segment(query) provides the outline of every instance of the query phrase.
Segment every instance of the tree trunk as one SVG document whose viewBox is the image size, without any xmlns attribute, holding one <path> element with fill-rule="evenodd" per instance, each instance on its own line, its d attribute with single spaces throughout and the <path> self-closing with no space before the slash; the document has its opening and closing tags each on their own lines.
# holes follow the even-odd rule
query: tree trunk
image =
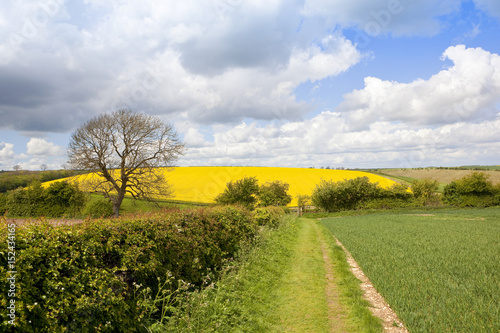
<svg viewBox="0 0 500 333">
<path fill-rule="evenodd" d="M 124 193 L 118 193 L 116 200 L 113 201 L 113 209 L 114 215 L 115 217 L 119 217 L 119 215 L 120 207 L 124 198 Z"/>
</svg>

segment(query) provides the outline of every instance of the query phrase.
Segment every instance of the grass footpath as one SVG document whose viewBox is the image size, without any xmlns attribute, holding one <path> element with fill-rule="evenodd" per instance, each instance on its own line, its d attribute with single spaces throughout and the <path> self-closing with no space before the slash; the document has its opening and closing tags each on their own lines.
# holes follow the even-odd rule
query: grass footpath
<svg viewBox="0 0 500 333">
<path fill-rule="evenodd" d="M 238 260 L 237 269 L 226 274 L 223 279 L 200 293 L 193 294 L 183 305 L 177 316 L 162 325 L 150 326 L 150 332 L 382 332 L 382 326 L 379 320 L 374 318 L 368 308 L 368 303 L 362 299 L 362 292 L 359 286 L 360 282 L 351 274 L 343 251 L 335 243 L 328 231 L 316 220 L 290 218 L 276 230 L 266 231 L 259 241 L 259 246 L 255 247 Z"/>
</svg>

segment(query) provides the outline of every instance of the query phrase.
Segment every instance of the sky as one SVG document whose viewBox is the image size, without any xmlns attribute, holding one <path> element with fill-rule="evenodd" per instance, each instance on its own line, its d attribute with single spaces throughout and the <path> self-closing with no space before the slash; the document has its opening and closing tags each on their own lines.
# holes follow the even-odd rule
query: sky
<svg viewBox="0 0 500 333">
<path fill-rule="evenodd" d="M 72 132 L 97 115 L 125 108 L 156 116 L 172 124 L 187 148 L 185 154 L 174 163 L 180 166 L 253 166 L 363 168 L 404 168 L 433 166 L 500 165 L 500 1 L 496 0 L 216 0 L 116 1 L 94 0 L 19 0 L 0 3 L 0 170 L 11 170 L 18 164 L 23 170 L 56 169 L 65 167 L 67 149 Z"/>
</svg>

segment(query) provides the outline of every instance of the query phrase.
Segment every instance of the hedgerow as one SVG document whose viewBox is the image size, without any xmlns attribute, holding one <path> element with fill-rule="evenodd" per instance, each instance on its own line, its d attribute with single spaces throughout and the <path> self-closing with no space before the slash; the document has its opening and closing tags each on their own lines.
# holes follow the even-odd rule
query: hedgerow
<svg viewBox="0 0 500 333">
<path fill-rule="evenodd" d="M 7 216 L 12 217 L 35 217 L 42 216 L 51 217 L 72 216 L 79 215 L 87 200 L 87 195 L 82 191 L 76 185 L 65 182 L 57 182 L 53 183 L 47 188 L 43 188 L 40 182 L 34 181 L 26 188 L 19 188 L 1 196 L 5 197 L 3 205 L 0 209 L 7 212 Z"/>
<path fill-rule="evenodd" d="M 191 289 L 201 287 L 207 277 L 216 278 L 224 265 L 237 255 L 241 245 L 253 239 L 259 227 L 250 213 L 243 209 L 228 206 L 194 210 L 171 210 L 167 212 L 116 219 L 88 221 L 78 225 L 55 227 L 45 222 L 30 223 L 16 228 L 16 237 L 16 327 L 8 325 L 8 317 L 3 315 L 0 330 L 14 328 L 13 332 L 143 332 L 147 326 L 175 310 L 175 298 L 170 298 L 180 287 L 185 286 Z M 7 241 L 0 244 L 0 288 L 8 291 Z M 0 305 L 5 313 L 9 299 L 6 292 L 0 294 Z M 7 236 L 8 223 L 3 221 L 0 232 L 4 240 Z M 168 302 L 155 303 L 155 296 L 160 292 Z"/>
</svg>

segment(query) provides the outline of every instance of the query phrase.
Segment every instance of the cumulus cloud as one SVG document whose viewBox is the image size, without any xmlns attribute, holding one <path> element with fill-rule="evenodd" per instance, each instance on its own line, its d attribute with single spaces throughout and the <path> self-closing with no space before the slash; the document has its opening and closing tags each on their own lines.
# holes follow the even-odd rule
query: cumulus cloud
<svg viewBox="0 0 500 333">
<path fill-rule="evenodd" d="M 56 145 L 52 142 L 48 142 L 44 139 L 36 138 L 31 138 L 27 145 L 27 154 L 35 156 L 47 156 L 45 157 L 62 155 L 65 153 L 65 149 L 63 147 Z"/>
<path fill-rule="evenodd" d="M 14 145 L 10 143 L 1 142 L 0 145 L 0 163 L 2 163 L 10 160 L 14 157 L 14 153 L 13 149 Z"/>
<path fill-rule="evenodd" d="M 319 167 L 323 166 L 340 167 L 372 167 L 376 166 L 415 167 L 434 165 L 447 165 L 458 161 L 465 165 L 471 161 L 487 161 L 489 156 L 493 156 L 500 146 L 498 142 L 500 138 L 496 129 L 500 124 L 500 118 L 473 124 L 463 122 L 443 125 L 433 128 L 411 128 L 403 124 L 380 122 L 375 123 L 367 130 L 355 132 L 346 131 L 346 119 L 342 114 L 333 112 L 324 112 L 311 119 L 292 123 L 268 125 L 259 125 L 255 123 L 242 123 L 234 127 L 220 128 L 214 134 L 214 145 L 190 149 L 180 162 L 181 165 L 208 165 L 281 166 Z"/>
<path fill-rule="evenodd" d="M 96 0 L 83 3 L 58 1 L 48 15 L 40 3 L 23 6 L 10 6 L 7 12 L 20 14 L 3 17 L 4 26 L 16 27 L 13 32 L 5 30 L 4 34 L 14 35 L 23 28 L 15 25 L 14 17 L 24 17 L 31 25 L 34 16 L 46 18 L 32 38 L 22 38 L 22 44 L 1 44 L 16 55 L 0 62 L 0 111 L 2 118 L 1 129 L 62 132 L 71 130 L 92 116 L 119 108 L 129 108 L 168 117 L 177 121 L 189 120 L 202 123 L 225 122 L 238 122 L 244 118 L 263 119 L 297 119 L 311 110 L 311 105 L 296 99 L 294 89 L 303 82 L 320 80 L 342 73 L 357 63 L 361 56 L 352 43 L 336 32 L 326 33 L 326 26 L 298 29 L 304 19 L 297 1 L 254 1 L 250 2 L 217 0 L 213 2 L 185 1 L 167 1 L 160 4 L 156 1 L 110 3 Z"/>
<path fill-rule="evenodd" d="M 345 95 L 344 100 L 336 110 L 347 115 L 350 128 L 354 130 L 364 129 L 376 121 L 400 121 L 416 125 L 431 125 L 462 121 L 480 121 L 494 118 L 498 112 L 496 105 L 500 100 L 500 56 L 486 51 L 480 48 L 467 48 L 462 45 L 447 48 L 443 55 L 443 59 L 448 59 L 453 62 L 453 66 L 434 75 L 428 80 L 419 79 L 409 83 L 402 83 L 382 80 L 374 77 L 366 77 L 364 89 L 356 90 Z"/>
</svg>

